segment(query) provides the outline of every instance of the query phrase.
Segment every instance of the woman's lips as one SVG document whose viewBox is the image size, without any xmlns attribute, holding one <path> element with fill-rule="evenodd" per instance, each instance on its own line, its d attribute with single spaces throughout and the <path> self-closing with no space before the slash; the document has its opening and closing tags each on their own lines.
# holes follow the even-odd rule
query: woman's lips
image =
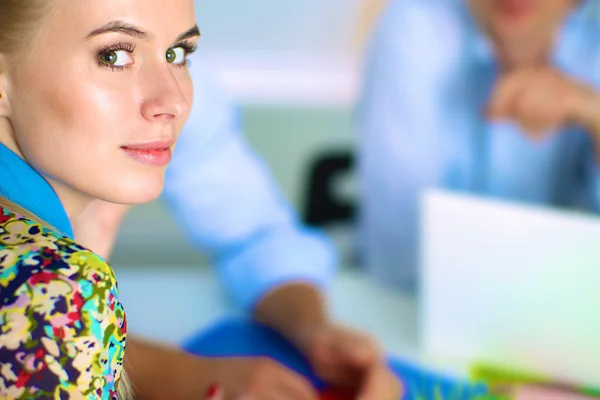
<svg viewBox="0 0 600 400">
<path fill-rule="evenodd" d="M 161 141 L 159 142 L 153 142 L 133 145 L 121 146 L 121 149 L 131 158 L 141 163 L 156 166 L 167 166 L 171 160 L 172 156 L 171 146 L 173 145 L 173 141 Z"/>
</svg>

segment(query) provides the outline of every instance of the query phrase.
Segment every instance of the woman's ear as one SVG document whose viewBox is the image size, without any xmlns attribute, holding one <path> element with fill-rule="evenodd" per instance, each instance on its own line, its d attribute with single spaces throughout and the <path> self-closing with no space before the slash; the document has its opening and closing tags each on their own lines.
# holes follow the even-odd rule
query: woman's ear
<svg viewBox="0 0 600 400">
<path fill-rule="evenodd" d="M 8 82 L 8 63 L 6 57 L 2 54 L 0 54 L 0 117 L 9 117 L 11 114 L 10 104 L 9 103 L 7 94 Z"/>
</svg>

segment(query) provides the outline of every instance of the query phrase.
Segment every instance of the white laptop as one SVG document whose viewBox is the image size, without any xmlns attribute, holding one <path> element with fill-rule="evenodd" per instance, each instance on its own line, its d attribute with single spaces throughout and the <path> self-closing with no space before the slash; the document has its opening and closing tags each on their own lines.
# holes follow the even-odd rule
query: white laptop
<svg viewBox="0 0 600 400">
<path fill-rule="evenodd" d="M 600 386 L 600 219 L 591 215 L 524 206 L 437 191 L 424 195 L 422 212 L 421 265 L 422 269 L 421 330 L 423 351 L 430 358 L 461 363 L 484 363 L 543 376 L 570 384 Z"/>
</svg>

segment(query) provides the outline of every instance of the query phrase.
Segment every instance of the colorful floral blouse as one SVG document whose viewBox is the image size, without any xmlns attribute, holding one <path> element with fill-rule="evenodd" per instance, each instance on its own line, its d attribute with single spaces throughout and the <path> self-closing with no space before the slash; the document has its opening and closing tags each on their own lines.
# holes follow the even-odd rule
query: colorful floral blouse
<svg viewBox="0 0 600 400">
<path fill-rule="evenodd" d="M 125 313 L 119 299 L 115 277 L 111 267 L 97 255 L 76 244 L 73 240 L 0 207 L 0 399 L 117 399 L 116 391 L 123 365 L 126 328 Z"/>
</svg>

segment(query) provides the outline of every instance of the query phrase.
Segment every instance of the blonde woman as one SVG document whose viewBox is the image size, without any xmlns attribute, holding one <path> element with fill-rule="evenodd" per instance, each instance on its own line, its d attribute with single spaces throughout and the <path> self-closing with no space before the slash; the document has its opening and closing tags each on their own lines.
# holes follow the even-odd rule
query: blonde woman
<svg viewBox="0 0 600 400">
<path fill-rule="evenodd" d="M 73 241 L 72 225 L 82 228 L 83 215 L 94 210 L 92 203 L 129 205 L 149 201 L 161 193 L 166 164 L 170 161 L 172 147 L 190 111 L 192 87 L 185 57 L 194 49 L 198 34 L 191 0 L 161 1 L 157 0 L 0 0 L 0 193 L 2 197 L 0 237 L 0 398 L 21 399 L 109 399 L 119 395 L 124 399 L 123 368 L 126 322 L 112 270 L 101 257 Z M 214 392 L 215 384 L 227 398 L 312 400 L 318 396 L 308 381 L 270 360 L 259 358 L 236 358 L 214 359 L 196 357 L 128 337 L 126 369 L 139 399 L 197 399 Z M 257 307 L 257 316 L 302 345 L 322 377 L 361 384 L 364 399 L 396 398 L 400 388 L 372 340 L 331 323 L 320 290 L 310 285 L 286 281 L 285 287 L 272 288 Z M 306 265 L 304 258 L 294 260 L 295 273 Z M 178 149 L 194 149 L 181 142 Z M 220 100 L 212 96 L 205 105 Z"/>
<path fill-rule="evenodd" d="M 95 198 L 125 204 L 148 202 L 161 194 L 166 166 L 170 160 L 172 148 L 189 113 L 192 96 L 192 84 L 186 65 L 187 55 L 193 51 L 199 32 L 195 22 L 192 0 L 172 0 L 169 5 L 159 0 L 0 0 L 0 399 L 115 399 L 128 397 L 123 368 L 127 323 L 112 270 L 101 257 L 79 245 L 73 239 L 71 223 Z"/>
</svg>

